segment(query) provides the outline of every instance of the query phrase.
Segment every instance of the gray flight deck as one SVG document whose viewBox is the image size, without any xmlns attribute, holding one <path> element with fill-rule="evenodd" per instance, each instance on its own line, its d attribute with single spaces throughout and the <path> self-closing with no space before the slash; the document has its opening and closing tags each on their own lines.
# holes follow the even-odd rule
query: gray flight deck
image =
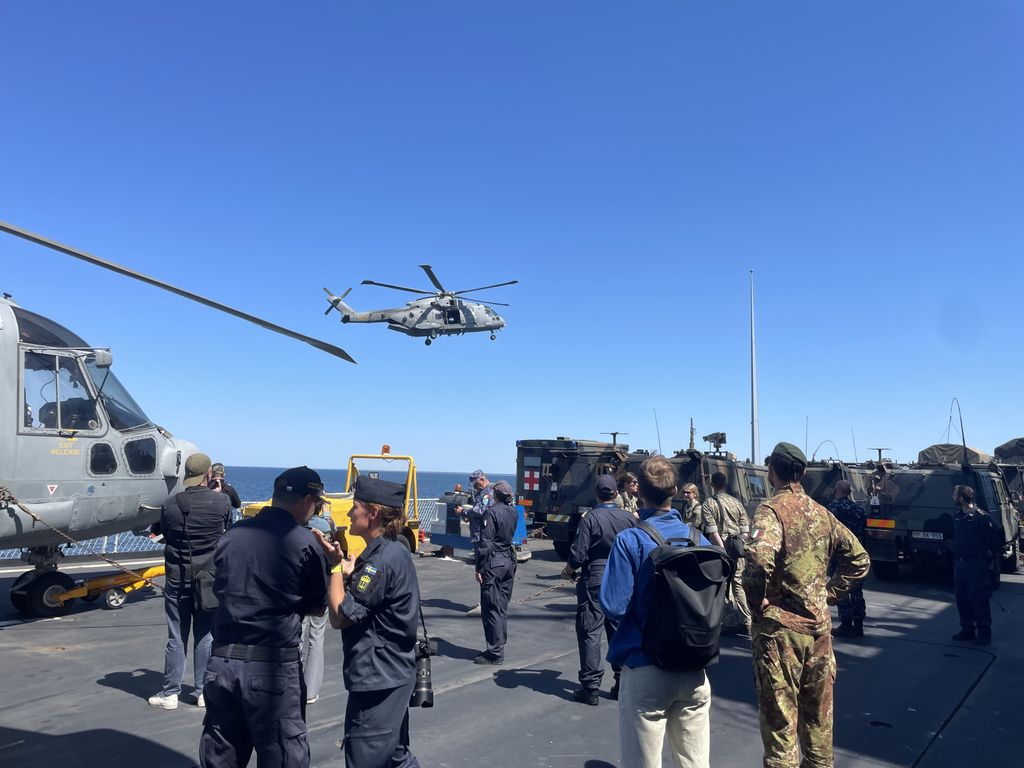
<svg viewBox="0 0 1024 768">
<path fill-rule="evenodd" d="M 1019 703 L 1024 679 L 1024 576 L 1005 576 L 993 600 L 994 644 L 987 649 L 948 640 L 958 628 L 951 587 L 941 575 L 912 573 L 896 583 L 868 579 L 866 638 L 836 644 L 839 669 L 835 706 L 837 766 L 1006 767 L 1020 765 L 1017 724 L 1024 721 Z M 547 542 L 533 542 L 534 558 L 519 568 L 510 616 L 506 665 L 480 668 L 470 661 L 483 645 L 480 619 L 463 615 L 477 595 L 471 567 L 462 561 L 426 557 L 416 559 L 428 628 L 440 641 L 440 655 L 433 660 L 435 708 L 412 711 L 412 748 L 423 766 L 602 768 L 618 765 L 617 704 L 604 697 L 596 709 L 570 701 L 577 675 L 573 591 L 560 587 L 523 602 L 524 598 L 558 584 L 561 566 Z M 195 766 L 203 712 L 191 705 L 190 686 L 175 712 L 150 708 L 144 701 L 160 687 L 165 629 L 161 598 L 152 590 L 131 595 L 123 610 L 109 611 L 77 603 L 65 618 L 24 621 L 12 609 L 7 592 L 17 571 L 5 567 L 0 574 L 0 765 L 21 768 L 134 765 L 158 768 Z M 716 767 L 759 766 L 761 756 L 748 640 L 726 639 L 720 663 L 709 670 L 713 689 L 711 765 Z M 341 739 L 345 696 L 341 681 L 341 646 L 338 632 L 328 632 L 326 681 L 319 701 L 307 708 L 313 766 L 342 766 L 344 761 L 335 744 Z M 88 571 L 68 570 L 78 579 Z"/>
</svg>

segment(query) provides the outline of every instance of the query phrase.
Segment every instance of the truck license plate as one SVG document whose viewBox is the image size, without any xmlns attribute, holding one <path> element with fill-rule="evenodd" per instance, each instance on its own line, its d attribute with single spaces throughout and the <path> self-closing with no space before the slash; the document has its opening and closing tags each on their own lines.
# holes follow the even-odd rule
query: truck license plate
<svg viewBox="0 0 1024 768">
<path fill-rule="evenodd" d="M 922 539 L 937 540 L 941 540 L 944 538 L 943 533 L 939 532 L 919 531 L 916 530 L 911 532 L 911 537 Z"/>
</svg>

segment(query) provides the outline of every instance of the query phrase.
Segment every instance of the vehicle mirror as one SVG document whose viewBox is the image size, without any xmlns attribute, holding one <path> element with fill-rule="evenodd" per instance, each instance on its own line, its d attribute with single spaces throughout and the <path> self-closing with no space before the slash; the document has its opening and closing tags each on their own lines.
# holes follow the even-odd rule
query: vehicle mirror
<svg viewBox="0 0 1024 768">
<path fill-rule="evenodd" d="M 95 367 L 102 369 L 112 367 L 112 352 L 108 349 L 96 349 L 87 357 L 88 361 L 94 363 Z"/>
</svg>

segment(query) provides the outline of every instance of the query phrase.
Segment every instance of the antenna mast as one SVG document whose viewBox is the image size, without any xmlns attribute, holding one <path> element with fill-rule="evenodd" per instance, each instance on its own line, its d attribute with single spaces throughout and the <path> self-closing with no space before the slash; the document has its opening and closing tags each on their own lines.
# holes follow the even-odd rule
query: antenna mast
<svg viewBox="0 0 1024 768">
<path fill-rule="evenodd" d="M 695 450 L 695 430 L 693 418 L 691 416 L 690 423 L 689 435 L 690 437 L 689 442 L 689 446 L 688 450 L 693 451 Z"/>
</svg>

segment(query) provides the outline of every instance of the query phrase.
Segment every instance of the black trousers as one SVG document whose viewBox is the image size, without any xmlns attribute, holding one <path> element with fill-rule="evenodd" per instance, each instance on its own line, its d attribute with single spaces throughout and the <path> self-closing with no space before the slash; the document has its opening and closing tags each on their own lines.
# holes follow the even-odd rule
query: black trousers
<svg viewBox="0 0 1024 768">
<path fill-rule="evenodd" d="M 981 636 L 990 636 L 992 623 L 990 605 L 992 585 L 988 561 L 982 557 L 969 559 L 957 559 L 954 564 L 954 576 L 955 596 L 961 627 L 968 632 L 976 632 Z"/>
<path fill-rule="evenodd" d="M 507 616 L 517 564 L 510 556 L 502 554 L 493 557 L 481 570 L 483 581 L 481 585 L 481 616 L 487 648 L 486 652 L 490 657 L 500 660 L 504 659 L 504 649 L 507 639 Z"/>
<path fill-rule="evenodd" d="M 606 635 L 609 645 L 615 632 L 615 624 L 606 619 L 599 601 L 603 570 L 595 573 L 587 572 L 582 574 L 576 584 L 577 596 L 576 629 L 580 661 L 579 681 L 584 689 L 595 691 L 600 688 L 604 669 L 604 657 L 601 652 L 601 640 L 602 634 Z M 613 667 L 616 678 L 621 669 Z"/>
<path fill-rule="evenodd" d="M 347 768 L 419 768 L 419 763 L 409 750 L 409 703 L 415 680 L 396 688 L 373 691 L 359 692 L 350 691 L 348 695 L 345 716 L 344 754 Z"/>
<path fill-rule="evenodd" d="M 200 763 L 203 768 L 245 768 L 255 748 L 259 768 L 307 768 L 311 762 L 304 716 L 306 689 L 299 661 L 281 662 L 252 661 L 211 656 L 204 679 L 203 694 L 207 706 L 200 743 Z"/>
</svg>

